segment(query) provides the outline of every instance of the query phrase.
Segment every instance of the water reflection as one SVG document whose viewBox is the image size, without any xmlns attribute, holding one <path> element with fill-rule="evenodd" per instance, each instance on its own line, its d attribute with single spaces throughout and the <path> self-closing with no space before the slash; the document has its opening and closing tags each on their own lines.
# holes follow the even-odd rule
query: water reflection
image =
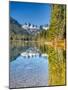
<svg viewBox="0 0 68 90">
<path fill-rule="evenodd" d="M 10 86 L 11 88 L 24 87 L 40 86 L 44 86 L 59 85 L 65 85 L 66 81 L 65 83 L 65 71 L 66 73 L 65 69 L 66 65 L 65 67 L 66 63 L 66 54 L 64 49 L 60 47 L 53 47 L 45 45 L 41 45 L 40 43 L 30 42 L 32 43 L 24 42 L 11 42 L 10 50 L 11 48 L 10 55 Z"/>
<path fill-rule="evenodd" d="M 38 86 L 48 86 L 48 55 L 47 54 L 43 54 L 39 51 L 40 50 L 35 47 L 31 47 L 27 49 L 26 49 L 24 53 L 22 50 L 22 52 L 16 59 L 11 62 L 10 63 L 10 88 L 27 87 Z"/>
<path fill-rule="evenodd" d="M 28 58 L 32 58 L 37 56 L 42 57 L 48 57 L 48 55 L 44 53 L 42 53 L 39 51 L 40 50 L 35 47 L 31 47 L 29 48 L 24 52 L 21 53 L 21 56 Z"/>
</svg>

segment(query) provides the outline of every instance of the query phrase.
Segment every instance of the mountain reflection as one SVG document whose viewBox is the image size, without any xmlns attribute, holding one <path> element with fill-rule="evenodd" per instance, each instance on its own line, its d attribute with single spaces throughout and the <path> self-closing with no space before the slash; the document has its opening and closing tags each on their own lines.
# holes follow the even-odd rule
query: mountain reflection
<svg viewBox="0 0 68 90">
<path fill-rule="evenodd" d="M 11 89 L 13 86 L 14 88 L 21 87 L 37 86 L 41 86 L 39 85 L 44 86 L 48 86 L 48 55 L 46 53 L 42 53 L 36 46 L 33 45 L 35 44 L 30 44 L 32 45 L 28 44 L 24 44 L 26 45 L 24 47 L 22 43 L 21 46 L 20 46 L 19 46 L 14 49 L 15 51 L 14 50 L 13 54 L 19 55 L 18 54 L 20 55 L 15 57 L 17 58 L 13 58 L 16 56 L 13 57 L 10 63 L 10 85 Z M 16 51 L 18 52 L 14 53 Z M 15 45 L 17 46 L 17 44 Z M 30 47 L 28 46 L 30 45 Z M 21 50 L 20 48 L 21 47 Z"/>
<path fill-rule="evenodd" d="M 36 46 L 35 43 L 31 43 L 27 42 L 21 43 L 19 42 L 18 44 L 17 40 L 15 43 L 11 42 L 10 49 L 10 61 L 12 61 L 16 59 L 17 57 L 21 55 L 22 56 L 25 58 L 28 57 L 29 58 L 33 57 L 32 58 L 37 56 L 42 57 L 48 57 L 48 54 L 44 52 L 40 51 L 42 50 Z M 45 49 L 44 48 L 44 50 L 45 50 Z"/>
<path fill-rule="evenodd" d="M 27 85 L 27 82 L 29 82 L 29 79 L 31 80 L 32 85 L 33 85 L 37 84 L 38 86 L 40 85 L 44 86 L 59 85 L 65 85 L 66 82 L 65 79 L 66 70 L 65 72 L 66 66 L 66 52 L 64 48 L 60 47 L 56 47 L 56 46 L 54 47 L 46 45 L 40 44 L 41 43 L 31 42 L 25 42 L 17 41 L 19 42 L 15 41 L 17 42 L 14 41 L 14 43 L 12 42 L 11 41 L 10 50 L 11 48 L 10 53 L 10 60 L 11 66 L 10 64 L 10 69 L 13 69 L 9 71 L 11 71 L 11 73 L 13 72 L 17 74 L 15 75 L 18 75 L 18 71 L 20 73 L 22 77 L 21 77 L 19 78 L 18 76 L 16 80 L 17 80 L 16 83 L 18 83 L 20 87 L 20 82 L 19 84 L 18 79 L 24 80 L 22 78 L 24 78 L 24 76 L 26 80 L 26 77 L 31 77 L 30 76 L 34 79 L 28 78 L 30 79 L 27 78 L 26 82 L 22 81 L 21 83 L 21 86 L 26 84 L 28 87 L 29 85 Z M 38 78 L 38 73 L 42 76 L 39 76 L 41 79 Z M 12 74 L 9 75 L 11 75 L 10 77 L 10 81 L 11 79 L 12 81 Z M 11 81 L 11 84 L 13 84 L 14 80 L 13 82 Z M 31 73 L 28 72 L 31 72 L 35 72 L 31 74 Z M 28 75 L 26 75 L 23 73 L 26 73 Z M 35 81 L 35 79 L 37 80 L 39 81 Z M 17 65 L 20 65 L 20 68 L 19 66 Z M 29 68 L 28 69 L 28 70 L 25 69 Z M 23 71 L 23 72 L 21 71 L 22 69 Z M 42 81 L 39 80 L 43 79 L 42 80 Z M 38 84 L 39 82 L 41 84 Z M 27 73 L 29 73 L 29 76 L 28 74 Z M 36 73 L 36 78 L 35 76 Z M 19 69 L 17 68 L 19 67 Z M 34 84 L 33 82 L 34 80 Z M 31 76 L 32 75 L 34 76 Z"/>
<path fill-rule="evenodd" d="M 21 57 L 22 56 L 25 58 L 29 57 L 27 58 L 33 58 L 37 56 L 40 57 L 44 57 L 48 56 L 48 55 L 40 52 L 39 49 L 38 49 L 35 47 L 30 47 L 30 48 L 26 50 L 26 51 L 21 53 Z"/>
</svg>

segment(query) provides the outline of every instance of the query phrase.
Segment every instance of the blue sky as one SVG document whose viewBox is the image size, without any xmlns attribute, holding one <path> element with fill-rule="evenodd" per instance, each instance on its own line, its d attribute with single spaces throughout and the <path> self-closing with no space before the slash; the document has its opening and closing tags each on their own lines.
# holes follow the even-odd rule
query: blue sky
<svg viewBox="0 0 68 90">
<path fill-rule="evenodd" d="M 34 24 L 39 26 L 40 25 L 49 24 L 50 20 L 51 10 L 51 5 L 49 4 L 45 4 L 41 3 L 43 4 L 37 3 L 33 3 L 19 2 L 10 2 L 10 16 L 11 16 L 15 19 L 21 24 L 22 24 L 26 23 L 24 22 Z"/>
</svg>

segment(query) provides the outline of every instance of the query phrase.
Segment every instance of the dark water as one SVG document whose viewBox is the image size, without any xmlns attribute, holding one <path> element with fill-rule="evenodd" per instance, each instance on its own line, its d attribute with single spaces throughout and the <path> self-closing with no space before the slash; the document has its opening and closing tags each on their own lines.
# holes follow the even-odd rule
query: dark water
<svg viewBox="0 0 68 90">
<path fill-rule="evenodd" d="M 58 48 L 54 47 L 56 48 L 50 46 L 37 44 L 38 43 L 27 43 L 17 42 L 13 43 L 13 41 L 10 46 L 10 88 L 28 87 L 43 86 L 61 85 L 65 85 L 65 64 L 66 62 L 65 59 L 66 61 L 65 57 L 66 59 L 65 54 L 65 50 L 62 48 Z"/>
</svg>

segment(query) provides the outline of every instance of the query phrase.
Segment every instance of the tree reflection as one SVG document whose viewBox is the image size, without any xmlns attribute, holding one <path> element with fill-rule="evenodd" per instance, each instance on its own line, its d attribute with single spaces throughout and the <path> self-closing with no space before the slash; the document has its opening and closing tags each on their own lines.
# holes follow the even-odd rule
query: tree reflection
<svg viewBox="0 0 68 90">
<path fill-rule="evenodd" d="M 49 66 L 49 86 L 52 85 L 65 85 L 66 83 L 65 77 L 66 73 L 66 70 L 65 72 L 66 68 L 66 56 L 65 52 L 67 52 L 62 48 L 57 47 L 45 46 L 47 47 L 43 46 L 40 46 L 40 50 L 43 52 L 48 54 Z"/>
<path fill-rule="evenodd" d="M 41 44 L 43 45 L 39 44 L 41 43 L 31 43 L 33 42 L 29 43 L 25 43 L 21 42 L 22 43 L 16 42 L 15 44 L 15 42 L 11 44 L 11 48 L 9 49 L 11 49 L 10 56 L 11 54 L 10 59 L 13 59 L 11 61 L 15 60 L 14 59 L 14 57 L 16 57 L 22 53 L 23 52 L 28 51 L 28 53 L 30 49 L 31 51 L 32 49 L 31 54 L 32 52 L 39 53 L 38 55 L 40 57 L 42 57 L 43 52 L 44 54 L 48 54 L 48 58 L 49 66 L 48 64 L 49 71 L 49 75 L 48 73 L 49 77 L 49 81 L 48 82 L 49 86 L 54 85 L 65 85 L 66 83 L 65 77 L 66 73 L 66 52 L 63 48 L 59 47 L 54 47 L 46 45 Z M 33 55 L 30 57 L 30 55 L 27 56 L 29 57 L 24 56 L 23 55 L 24 59 L 27 58 L 32 58 L 37 57 L 36 53 L 35 55 Z M 44 58 L 46 58 L 45 55 Z"/>
</svg>

